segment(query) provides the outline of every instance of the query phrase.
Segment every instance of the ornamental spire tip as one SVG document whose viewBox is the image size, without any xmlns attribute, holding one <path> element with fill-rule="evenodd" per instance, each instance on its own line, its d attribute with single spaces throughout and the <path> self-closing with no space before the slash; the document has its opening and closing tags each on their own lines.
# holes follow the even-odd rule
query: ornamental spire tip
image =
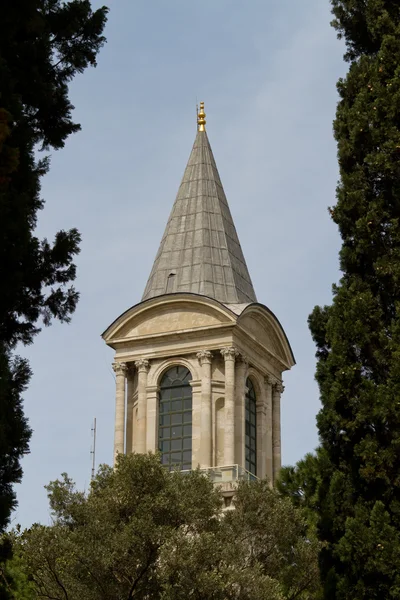
<svg viewBox="0 0 400 600">
<path fill-rule="evenodd" d="M 204 102 L 200 102 L 200 109 L 198 113 L 197 119 L 198 127 L 198 131 L 205 131 L 206 117 L 206 115 L 204 111 Z"/>
</svg>

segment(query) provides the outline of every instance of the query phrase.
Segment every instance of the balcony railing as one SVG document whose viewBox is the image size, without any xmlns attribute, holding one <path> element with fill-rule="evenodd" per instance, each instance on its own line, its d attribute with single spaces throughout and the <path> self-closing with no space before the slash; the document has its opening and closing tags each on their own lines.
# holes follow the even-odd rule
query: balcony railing
<svg viewBox="0 0 400 600">
<path fill-rule="evenodd" d="M 255 481 L 258 479 L 256 476 L 237 464 L 233 465 L 219 466 L 200 469 L 200 471 L 208 475 L 214 485 L 222 485 L 226 483 L 233 483 L 241 481 Z M 181 471 L 183 473 L 190 471 Z"/>
</svg>

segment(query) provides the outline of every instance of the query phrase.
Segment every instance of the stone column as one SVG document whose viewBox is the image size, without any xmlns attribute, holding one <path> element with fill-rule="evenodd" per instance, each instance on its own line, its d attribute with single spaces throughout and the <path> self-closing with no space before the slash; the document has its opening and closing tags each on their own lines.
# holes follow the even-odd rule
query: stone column
<svg viewBox="0 0 400 600">
<path fill-rule="evenodd" d="M 235 463 L 244 468 L 245 468 L 245 386 L 247 377 L 248 365 L 247 359 L 245 355 L 240 355 L 236 366 L 235 377 L 236 381 L 235 390 Z"/>
<path fill-rule="evenodd" d="M 138 371 L 138 411 L 137 434 L 136 452 L 143 454 L 146 453 L 146 418 L 147 396 L 147 376 L 150 364 L 148 360 L 144 359 L 140 359 L 134 363 Z"/>
<path fill-rule="evenodd" d="M 126 404 L 127 408 L 126 419 L 126 431 L 125 448 L 126 454 L 133 453 L 133 419 L 134 389 L 133 372 L 132 367 L 128 363 L 128 368 L 126 376 L 127 380 L 127 397 Z"/>
<path fill-rule="evenodd" d="M 197 353 L 197 357 L 202 368 L 201 383 L 201 425 L 200 456 L 200 468 L 212 467 L 212 412 L 211 389 L 211 379 L 212 353 L 206 350 L 204 350 Z"/>
<path fill-rule="evenodd" d="M 272 428 L 273 450 L 273 478 L 274 484 L 279 474 L 281 467 L 281 410 L 280 406 L 281 394 L 284 389 L 283 384 L 279 381 L 273 384 L 272 405 Z"/>
<path fill-rule="evenodd" d="M 235 464 L 235 418 L 235 360 L 239 353 L 234 347 L 227 347 L 220 350 L 225 362 L 225 406 L 224 415 L 225 419 L 224 434 L 224 462 L 226 466 Z"/>
<path fill-rule="evenodd" d="M 123 362 L 114 362 L 112 366 L 116 376 L 116 399 L 115 422 L 114 449 L 114 464 L 115 464 L 117 453 L 124 453 L 124 443 L 125 421 L 125 377 L 127 370 L 127 365 Z"/>
<path fill-rule="evenodd" d="M 152 386 L 147 388 L 147 399 L 146 422 L 146 446 L 147 452 L 156 452 L 158 449 L 158 425 L 159 413 L 158 408 L 159 386 Z"/>
<path fill-rule="evenodd" d="M 264 391 L 265 395 L 265 408 L 266 416 L 265 414 L 266 426 L 266 474 L 268 478 L 271 488 L 273 484 L 273 453 L 272 430 L 272 381 L 271 377 L 267 376 L 264 381 L 265 381 Z"/>
</svg>

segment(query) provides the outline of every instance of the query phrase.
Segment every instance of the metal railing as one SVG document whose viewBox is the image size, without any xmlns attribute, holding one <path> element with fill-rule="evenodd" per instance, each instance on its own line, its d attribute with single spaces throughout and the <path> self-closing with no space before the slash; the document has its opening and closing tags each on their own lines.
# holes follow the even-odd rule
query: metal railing
<svg viewBox="0 0 400 600">
<path fill-rule="evenodd" d="M 226 483 L 233 483 L 241 481 L 255 481 L 259 479 L 256 476 L 237 464 L 232 465 L 216 466 L 215 467 L 201 468 L 200 471 L 208 475 L 214 485 L 218 485 Z M 190 471 L 186 470 L 181 473 L 187 473 Z"/>
</svg>

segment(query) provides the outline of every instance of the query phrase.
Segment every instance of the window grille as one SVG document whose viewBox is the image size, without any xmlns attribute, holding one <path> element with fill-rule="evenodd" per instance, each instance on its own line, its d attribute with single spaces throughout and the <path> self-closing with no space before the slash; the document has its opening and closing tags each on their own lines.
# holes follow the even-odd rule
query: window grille
<svg viewBox="0 0 400 600">
<path fill-rule="evenodd" d="M 192 468 L 192 389 L 190 385 L 191 375 L 189 370 L 182 366 L 175 366 L 167 371 L 161 380 L 159 402 L 159 449 L 161 453 L 162 464 L 171 470 L 177 469 L 186 470 Z"/>
</svg>

